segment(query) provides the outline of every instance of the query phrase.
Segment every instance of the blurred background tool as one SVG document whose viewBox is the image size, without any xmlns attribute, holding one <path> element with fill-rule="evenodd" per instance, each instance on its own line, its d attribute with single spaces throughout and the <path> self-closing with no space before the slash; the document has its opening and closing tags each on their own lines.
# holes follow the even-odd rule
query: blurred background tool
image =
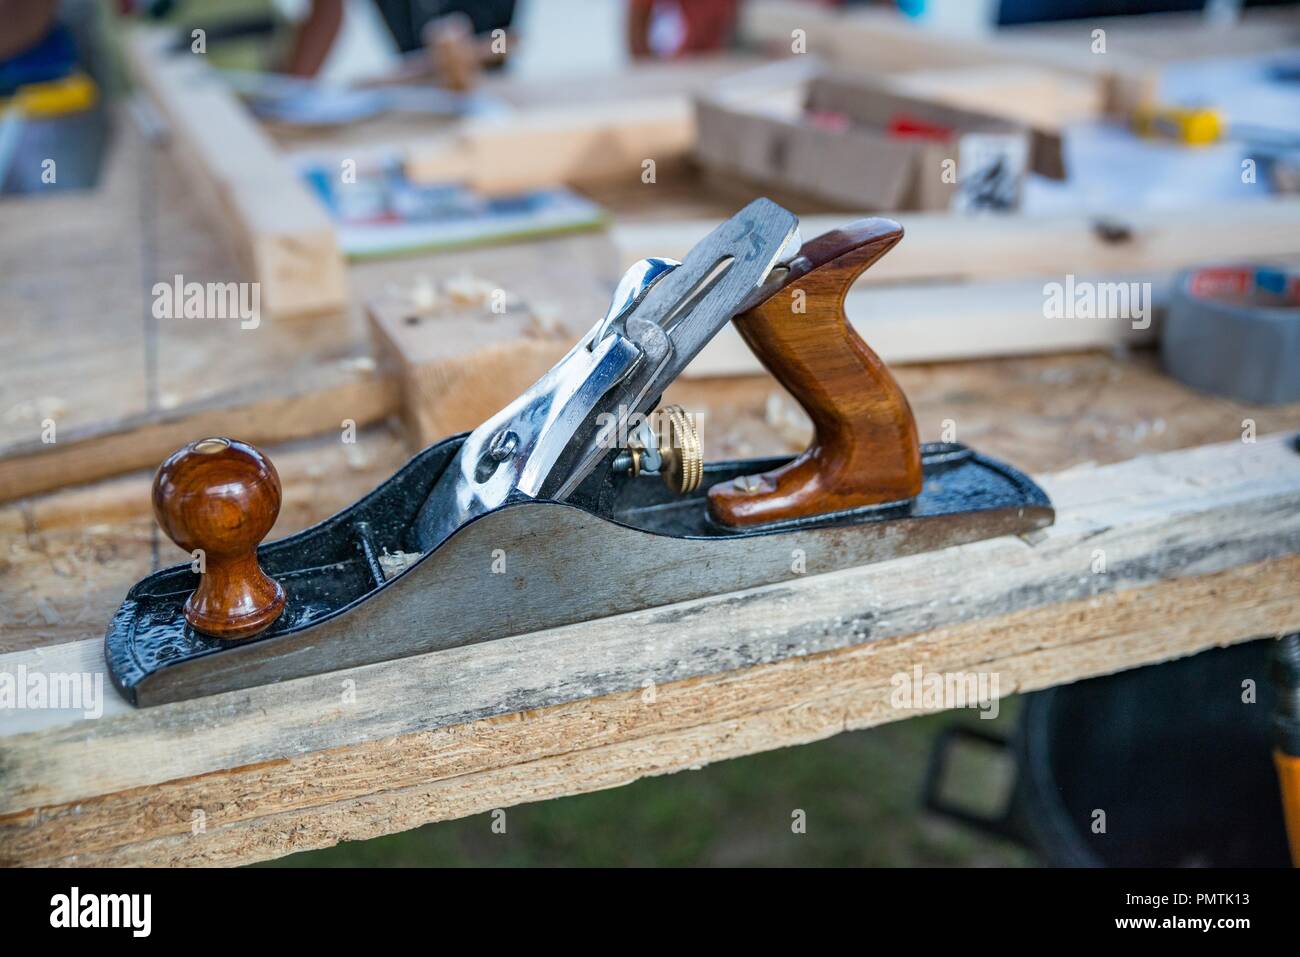
<svg viewBox="0 0 1300 957">
<path fill-rule="evenodd" d="M 1044 865 L 1079 867 L 1284 867 L 1288 860 L 1283 810 L 1269 756 L 1275 692 L 1267 677 L 1275 641 L 1266 639 L 1208 651 L 1186 658 L 1037 692 L 1025 697 L 1018 726 L 1010 738 L 958 724 L 936 741 L 924 789 L 924 803 L 930 811 L 988 833 L 1016 841 L 1035 851 Z M 990 809 L 975 807 L 945 786 L 949 767 L 961 752 L 979 751 L 1010 760 L 1014 767 L 1001 803 Z M 1287 800 L 1300 799 L 1300 759 L 1278 750 L 1278 771 L 1294 786 Z M 1293 727 L 1287 746 L 1300 744 Z M 1289 680 L 1297 678 L 1293 656 Z"/>
<path fill-rule="evenodd" d="M 1273 404 L 1300 400 L 1300 272 L 1272 266 L 1205 267 L 1185 274 L 1177 281 L 1163 329 L 1161 343 L 1164 368 L 1174 378 L 1197 389 L 1246 401 Z"/>
<path fill-rule="evenodd" d="M 483 71 L 497 69 L 506 62 L 516 0 L 438 0 L 418 3 L 407 0 L 380 0 L 372 5 L 342 0 L 309 0 L 305 14 L 296 25 L 283 69 L 292 75 L 337 78 L 354 69 L 348 61 L 356 59 L 358 38 L 364 33 L 387 32 L 385 47 L 397 46 L 396 69 L 391 62 L 387 77 L 370 79 L 405 82 L 418 78 L 430 79 L 446 89 L 463 92 L 476 86 Z"/>
<path fill-rule="evenodd" d="M 1169 138 L 1188 145 L 1203 145 L 1218 142 L 1223 135 L 1226 125 L 1221 111 L 1210 107 L 1191 107 L 1142 104 L 1135 112 L 1132 118 L 1133 129 L 1141 136 Z"/>
<path fill-rule="evenodd" d="M 450 117 L 487 112 L 500 108 L 499 102 L 483 97 L 446 90 L 429 84 L 353 86 L 341 86 L 277 74 L 228 70 L 222 72 L 223 79 L 241 95 L 255 115 L 268 121 L 303 126 L 341 125 L 372 118 L 388 112 Z"/>
<path fill-rule="evenodd" d="M 1253 146 L 1280 148 L 1300 148 L 1300 133 L 1282 128 L 1275 128 L 1253 124 L 1229 124 L 1222 109 L 1208 106 L 1183 106 L 1152 104 L 1144 104 L 1135 111 L 1131 119 L 1132 128 L 1139 136 L 1172 140 L 1188 146 L 1204 146 L 1230 140 Z"/>
</svg>

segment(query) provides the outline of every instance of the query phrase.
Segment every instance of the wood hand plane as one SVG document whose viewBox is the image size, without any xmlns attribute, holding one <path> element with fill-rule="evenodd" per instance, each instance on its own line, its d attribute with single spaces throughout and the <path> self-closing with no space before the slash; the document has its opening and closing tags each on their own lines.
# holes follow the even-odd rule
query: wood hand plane
<svg viewBox="0 0 1300 957">
<path fill-rule="evenodd" d="M 1039 528 L 1051 524 L 1054 510 L 1043 491 L 1019 471 L 954 443 L 920 444 L 909 404 L 888 369 L 854 331 L 842 311 L 852 281 L 902 238 L 901 226 L 884 218 L 863 219 L 801 244 L 794 215 L 762 198 L 717 227 L 682 260 L 644 259 L 625 274 L 604 317 L 539 381 L 476 430 L 432 444 L 358 502 L 311 528 L 259 548 L 279 509 L 280 483 L 272 463 L 255 448 L 230 438 L 203 438 L 168 457 L 154 481 L 154 510 L 162 529 L 194 559 L 144 578 L 130 590 L 106 633 L 106 655 L 114 685 L 135 705 L 149 706 L 524 633 Z M 664 390 L 720 328 L 731 320 L 761 361 L 809 414 L 816 430 L 810 448 L 795 457 L 705 463 L 691 414 L 677 406 L 655 411 Z"/>
</svg>

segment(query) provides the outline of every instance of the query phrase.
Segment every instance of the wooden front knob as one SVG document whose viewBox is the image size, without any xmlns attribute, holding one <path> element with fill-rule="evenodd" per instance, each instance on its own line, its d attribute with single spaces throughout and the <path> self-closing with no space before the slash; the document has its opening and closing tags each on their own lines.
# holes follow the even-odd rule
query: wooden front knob
<svg viewBox="0 0 1300 957">
<path fill-rule="evenodd" d="M 152 499 L 155 516 L 163 531 L 180 547 L 200 560 L 200 584 L 185 602 L 185 618 L 196 630 L 223 639 L 241 639 L 257 634 L 273 623 L 285 608 L 286 596 L 280 584 L 262 572 L 255 549 L 275 523 L 281 504 L 281 483 L 272 462 L 259 450 L 246 443 L 226 438 L 207 438 L 191 443 L 171 455 L 160 467 L 153 482 Z"/>
</svg>

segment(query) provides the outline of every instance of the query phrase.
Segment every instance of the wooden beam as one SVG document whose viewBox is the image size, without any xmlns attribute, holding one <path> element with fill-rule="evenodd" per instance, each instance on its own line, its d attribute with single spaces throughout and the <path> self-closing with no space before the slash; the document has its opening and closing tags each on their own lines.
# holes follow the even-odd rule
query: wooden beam
<svg viewBox="0 0 1300 957">
<path fill-rule="evenodd" d="M 1012 42 L 1060 44 L 1091 36 L 1093 29 L 1105 29 L 1108 53 L 1114 51 L 1161 66 L 1190 60 L 1250 56 L 1292 49 L 1300 43 L 1300 17 L 1294 7 L 1278 8 L 1253 7 L 1242 11 L 1235 21 L 1227 23 L 1205 16 L 1203 10 L 1194 10 L 1100 17 L 1069 21 L 1048 21 L 1018 25 L 998 32 Z"/>
<path fill-rule="evenodd" d="M 846 300 L 847 315 L 887 363 L 918 362 L 1140 345 L 1154 340 L 1157 329 L 1122 318 L 1049 319 L 1044 310 L 1048 282 L 1151 282 L 1155 295 L 1169 289 L 1173 272 L 1199 263 L 1230 259 L 1286 260 L 1300 257 L 1300 199 L 1270 202 L 1225 204 L 1207 209 L 1128 212 L 1107 217 L 1063 216 L 970 217 L 943 213 L 894 213 L 905 228 L 904 240 L 860 279 Z M 646 256 L 682 257 L 711 227 L 710 221 L 618 223 L 610 230 L 624 267 Z M 703 350 L 688 372 L 695 376 L 756 373 L 760 367 L 729 329 Z M 800 232 L 808 240 L 854 217 L 846 215 L 802 217 Z M 1099 220 L 1120 231 L 1122 239 L 1098 227 Z M 1213 231 L 1203 228 L 1205 221 L 1220 224 Z"/>
<path fill-rule="evenodd" d="M 811 742 L 929 711 L 900 712 L 891 706 L 892 678 L 925 659 L 927 671 L 997 670 L 1003 693 L 1023 692 L 1185 655 L 1229 642 L 1224 635 L 1275 635 L 1296 622 L 1294 605 L 1282 596 L 1300 566 L 1293 560 L 1122 593 L 1041 612 L 1010 615 L 985 625 L 956 627 L 869 648 L 854 648 L 658 687 L 652 708 L 639 690 L 531 711 L 521 720 L 489 719 L 284 759 L 0 819 L 0 862 L 73 866 L 230 866 L 373 837 L 501 808 L 630 784 L 644 777 L 695 769 L 717 761 Z M 998 656 L 998 647 L 1025 633 L 1050 634 L 1061 628 L 1076 630 L 1082 618 L 1094 623 L 1094 638 L 1070 646 Z M 1188 623 L 1160 625 L 1160 615 L 1198 615 Z"/>
<path fill-rule="evenodd" d="M 381 297 L 368 303 L 367 314 L 376 358 L 391 388 L 400 394 L 400 411 L 408 443 L 417 450 L 456 433 L 473 430 L 534 384 L 568 351 L 577 336 L 547 325 L 521 302 L 511 302 L 497 315 L 484 302 L 462 305 L 448 302 L 445 295 L 435 308 L 414 309 L 409 298 Z"/>
<path fill-rule="evenodd" d="M 110 694 L 97 721 L 69 712 L 18 710 L 6 716 L 0 747 L 0 857 L 4 863 L 237 863 L 374 835 L 509 804 L 590 790 L 912 715 L 890 704 L 893 678 L 919 665 L 929 672 L 977 671 L 998 674 L 1002 695 L 1157 661 L 1240 640 L 1300 628 L 1300 455 L 1290 434 L 1152 456 L 1101 468 L 1081 468 L 1041 479 L 1058 507 L 1058 523 L 1031 542 L 1010 537 L 913 557 L 774 586 L 138 712 Z M 102 672 L 100 641 L 93 639 L 1 656 L 0 672 Z"/>
<path fill-rule="evenodd" d="M 540 108 L 463 122 L 451 132 L 427 141 L 410 144 L 405 148 L 405 170 L 410 179 L 417 182 L 459 182 L 487 194 L 510 193 L 619 176 L 640 177 L 646 160 L 665 165 L 688 155 L 695 139 L 695 118 L 690 98 L 676 97 L 569 107 Z"/>
<path fill-rule="evenodd" d="M 1173 281 L 1167 276 L 1152 284 L 1152 292 L 1141 297 L 1147 315 L 1053 318 L 1048 315 L 1043 280 L 887 285 L 854 288 L 845 298 L 844 310 L 858 333 L 890 365 L 1145 346 L 1157 341 L 1159 326 L 1151 300 L 1159 302 Z M 685 374 L 693 377 L 753 375 L 763 368 L 732 325 L 725 326 L 689 365 Z M 1130 283 L 1137 277 L 1078 277 L 1082 281 Z"/>
<path fill-rule="evenodd" d="M 762 62 L 758 57 L 728 54 L 667 63 L 636 63 L 618 73 L 525 84 L 508 78 L 487 78 L 482 92 L 503 97 L 515 107 L 513 111 L 464 120 L 440 135 L 401 138 L 409 177 L 422 182 L 459 181 L 489 194 L 622 178 L 633 184 L 641 182 L 644 161 L 654 160 L 659 170 L 688 156 L 695 140 L 694 98 L 700 94 L 743 87 Z"/>
<path fill-rule="evenodd" d="M 967 68 L 918 70 L 894 74 L 887 79 L 891 87 L 907 95 L 929 99 L 965 110 L 988 112 L 1039 130 L 1059 133 L 1072 121 L 1092 119 L 1105 112 L 1105 90 L 1092 79 L 1032 64 L 1000 63 Z"/>
<path fill-rule="evenodd" d="M 804 31 L 807 52 L 817 53 L 837 64 L 890 75 L 915 70 L 956 70 L 1013 64 L 1037 67 L 1095 84 L 1103 111 L 1124 114 L 1155 95 L 1159 73 L 1139 55 L 1110 51 L 1103 56 L 1091 53 L 1091 26 L 1076 37 L 1059 38 L 1020 34 L 1002 30 L 978 36 L 958 35 L 926 27 L 894 11 L 861 9 L 834 11 L 788 0 L 755 0 L 742 8 L 741 34 L 752 41 L 790 50 L 794 30 Z"/>
<path fill-rule="evenodd" d="M 261 306 L 269 315 L 290 316 L 344 309 L 348 302 L 346 267 L 328 214 L 235 96 L 205 67 L 203 56 L 170 50 L 174 32 L 163 28 L 132 32 L 125 42 L 125 52 L 135 78 L 146 89 L 169 126 L 170 145 L 189 174 L 196 194 L 206 205 L 210 218 L 229 238 L 241 263 L 261 286 Z"/>
<path fill-rule="evenodd" d="M 73 484 L 86 483 L 137 469 L 154 468 L 174 450 L 203 435 L 230 434 L 256 444 L 288 441 L 340 428 L 343 419 L 351 419 L 359 427 L 381 420 L 399 409 L 397 382 L 377 374 L 374 361 L 338 360 L 306 371 L 170 409 L 136 414 L 99 425 L 61 432 L 55 443 L 32 441 L 0 450 L 0 501 L 7 501 Z"/>
<path fill-rule="evenodd" d="M 1223 258 L 1246 259 L 1300 256 L 1300 198 L 1272 198 L 1266 202 L 1219 203 L 1184 209 L 1143 210 L 1125 209 L 1089 214 L 993 216 L 965 216 L 948 213 L 885 213 L 903 224 L 906 234 L 898 246 L 863 275 L 862 284 L 932 281 L 1015 279 L 1036 276 L 1063 281 L 1066 274 L 1093 275 L 1164 272 Z M 617 222 L 610 230 L 624 267 L 647 255 L 680 258 L 717 223 L 710 220 L 680 220 L 668 222 Z M 805 241 L 867 213 L 801 216 L 800 230 Z"/>
</svg>

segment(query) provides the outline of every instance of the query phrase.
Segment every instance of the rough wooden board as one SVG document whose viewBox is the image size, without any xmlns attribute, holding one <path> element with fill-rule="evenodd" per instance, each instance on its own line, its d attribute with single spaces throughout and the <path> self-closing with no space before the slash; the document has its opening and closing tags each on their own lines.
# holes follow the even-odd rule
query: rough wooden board
<svg viewBox="0 0 1300 957">
<path fill-rule="evenodd" d="M 386 398 L 368 369 L 363 324 L 346 313 L 303 320 L 264 316 L 260 327 L 244 331 L 236 321 L 160 320 L 151 315 L 153 285 L 183 275 L 187 281 L 227 281 L 247 279 L 205 221 L 174 166 L 145 143 L 124 112 L 119 112 L 104 179 L 94 192 L 63 197 L 37 197 L 15 205 L 17 229 L 0 234 L 0 311 L 15 322 L 5 327 L 0 355 L 0 500 L 157 463 L 176 446 L 175 437 L 191 425 L 196 431 L 233 431 L 249 422 L 244 404 L 275 414 L 259 417 L 258 429 L 269 442 L 338 428 L 345 417 L 364 423 L 381 414 Z M 42 421 L 48 416 L 57 424 L 56 443 L 42 443 Z"/>
<path fill-rule="evenodd" d="M 1107 615 L 1118 608 L 1134 663 L 1162 653 L 1171 636 L 1195 632 L 1197 644 L 1173 643 L 1182 652 L 1300 626 L 1300 598 L 1292 589 L 1300 548 L 1300 457 L 1290 435 L 1170 453 L 1097 469 L 1081 468 L 1044 480 L 1058 507 L 1058 523 L 1031 545 L 1010 537 L 769 587 L 272 686 L 139 711 L 112 697 L 98 722 L 52 711 L 13 711 L 8 717 L 0 765 L 4 780 L 0 808 L 19 829 L 60 817 L 23 810 L 77 802 L 126 790 L 373 741 L 380 741 L 509 714 L 526 727 L 533 709 L 690 679 L 853 648 L 892 647 L 881 643 L 944 629 L 998 631 L 1005 640 L 964 663 L 999 670 L 1001 660 L 1057 652 L 1063 659 L 1037 666 L 1073 679 L 1065 663 L 1073 646 L 1117 626 Z M 20 663 L 49 672 L 96 670 L 100 648 L 94 640 L 7 655 L 0 666 L 10 671 Z M 909 662 L 950 671 L 948 653 L 960 655 L 961 638 L 951 638 Z M 1061 615 L 1055 629 L 1017 627 L 1006 615 Z M 1234 608 L 1233 617 L 1209 615 L 1225 632 L 1207 636 L 1205 603 Z M 1160 592 L 1179 580 L 1185 584 L 1171 601 Z M 570 749 L 582 749 L 585 735 L 575 729 Z M 1152 648 L 1139 640 L 1153 635 L 1164 636 Z M 316 794 L 332 786 L 317 776 Z M 352 681 L 356 700 L 343 696 Z"/>
<path fill-rule="evenodd" d="M 170 50 L 175 33 L 162 28 L 136 31 L 126 38 L 124 49 L 135 78 L 149 92 L 168 126 L 169 144 L 189 172 L 192 190 L 207 205 L 210 221 L 231 239 L 233 250 L 253 279 L 261 284 L 262 308 L 270 315 L 293 316 L 344 309 L 348 301 L 345 265 L 330 216 L 230 89 L 208 70 L 204 56 Z"/>
<path fill-rule="evenodd" d="M 485 194 L 507 194 L 562 185 L 578 185 L 584 180 L 641 175 L 644 161 L 671 162 L 688 154 L 696 136 L 693 108 L 686 96 L 666 100 L 626 101 L 594 106 L 549 108 L 467 122 L 441 138 L 407 146 L 404 156 L 406 173 L 414 182 L 462 182 Z"/>
<path fill-rule="evenodd" d="M 383 375 L 392 382 L 409 445 L 413 452 L 446 436 L 475 428 L 540 378 L 603 315 L 616 282 L 614 249 L 603 234 L 582 234 L 550 240 L 447 253 L 430 263 L 401 260 L 357 264 L 357 288 L 371 294 L 365 303 L 371 350 Z M 490 292 L 483 303 L 458 306 L 451 302 L 451 288 L 466 283 Z M 420 305 L 414 289 L 421 284 L 434 296 L 434 305 Z M 499 293 L 507 307 L 504 313 L 493 312 L 493 298 Z"/>
<path fill-rule="evenodd" d="M 118 130 L 106 148 L 99 185 L 92 191 L 4 198 L 0 204 L 0 343 L 0 448 L 40 439 L 43 419 L 52 417 L 61 428 L 90 426 L 93 422 L 134 414 L 145 408 L 144 367 L 147 305 L 142 281 L 143 255 L 138 240 L 141 186 L 145 171 L 146 147 L 128 130 Z M 107 369 L 117 369 L 121 380 L 105 375 Z M 80 279 L 76 285 L 68 283 L 72 274 Z"/>
<path fill-rule="evenodd" d="M 1106 31 L 1107 49 L 1161 64 L 1179 63 L 1190 60 L 1252 55 L 1289 49 L 1300 45 L 1300 12 L 1294 8 L 1272 9 L 1256 7 L 1242 12 L 1240 19 L 1230 24 L 1213 23 L 1200 11 L 1176 12 L 1090 18 L 1083 20 L 1047 22 L 1020 25 L 1002 30 L 1000 34 L 1011 44 L 1047 44 L 1054 49 L 1066 44 L 1090 46 L 1092 30 L 1100 28 Z"/>
<path fill-rule="evenodd" d="M 858 286 L 845 297 L 844 310 L 857 332 L 887 364 L 932 362 L 1150 345 L 1156 343 L 1159 330 L 1150 295 L 1142 298 L 1148 321 L 1133 317 L 1046 318 L 1043 280 L 1028 280 Z M 732 325 L 720 331 L 686 369 L 687 376 L 753 375 L 763 367 Z M 1132 282 L 1136 277 L 1078 277 L 1077 282 Z M 1168 288 L 1172 280 L 1154 283 L 1155 288 Z"/>
<path fill-rule="evenodd" d="M 392 381 L 376 374 L 373 361 L 335 362 L 297 377 L 292 391 L 286 391 L 284 381 L 268 383 L 230 395 L 217 396 L 194 406 L 183 406 L 156 413 L 125 417 L 107 428 L 65 432 L 55 444 L 29 443 L 10 449 L 0 467 L 0 502 L 70 484 L 70 480 L 84 483 L 142 468 L 154 468 L 174 450 L 201 436 L 229 434 L 256 444 L 284 441 L 315 435 L 330 427 L 341 428 L 346 420 L 361 428 L 387 417 L 399 407 Z"/>
<path fill-rule="evenodd" d="M 1227 204 L 1207 210 L 1145 211 L 1107 217 L 1130 228 L 1130 239 L 1110 243 L 1099 235 L 1093 218 L 1078 216 L 971 217 L 944 213 L 896 213 L 906 232 L 903 241 L 860 279 L 846 300 L 846 313 L 886 362 L 921 362 L 1145 344 L 1155 339 L 1156 325 L 1136 329 L 1128 319 L 1047 319 L 1044 314 L 1047 283 L 1137 281 L 1168 289 L 1173 271 L 1206 262 L 1247 259 L 1292 260 L 1300 256 L 1300 200 Z M 611 232 L 625 265 L 652 254 L 679 258 L 710 229 L 710 221 L 616 223 Z M 723 335 L 709 345 L 688 370 L 691 375 L 751 374 L 759 367 L 735 335 Z M 835 228 L 854 216 L 802 216 L 801 233 L 807 240 Z M 1200 228 L 1205 221 L 1221 225 L 1215 230 Z"/>
<path fill-rule="evenodd" d="M 248 429 L 268 443 L 337 430 L 346 418 L 363 425 L 397 408 L 374 372 L 361 306 L 333 314 L 301 318 L 264 316 L 258 329 L 242 330 L 238 322 L 153 319 L 150 290 L 155 282 L 247 280 L 206 220 L 172 161 L 146 146 L 131 123 L 121 114 L 102 185 L 91 194 L 5 202 L 18 230 L 0 233 L 0 312 L 10 319 L 0 356 L 0 501 L 153 465 L 199 433 L 230 433 Z M 358 302 L 409 286 L 416 277 L 450 278 L 468 272 L 500 282 L 510 292 L 562 316 L 564 327 L 585 329 L 600 315 L 613 285 L 614 255 L 603 235 L 582 235 L 531 243 L 357 264 L 350 272 Z M 48 416 L 57 424 L 57 443 L 42 442 L 42 423 Z"/>
<path fill-rule="evenodd" d="M 656 687 L 653 702 L 640 690 L 353 745 L 0 818 L 0 859 L 6 863 L 83 865 L 238 864 L 375 836 L 511 805 L 624 785 L 644 776 L 692 770 L 720 760 L 811 741 L 920 713 L 891 707 L 892 676 L 921 664 L 929 671 L 996 671 L 1002 693 L 1021 692 L 1176 657 L 1231 641 L 1227 636 L 1277 634 L 1297 619 L 1289 587 L 1300 567 L 1293 559 L 1111 594 L 1075 603 Z M 1083 636 L 1068 644 L 1014 650 L 1030 634 Z M 204 831 L 194 833 L 201 812 Z"/>
<path fill-rule="evenodd" d="M 415 309 L 407 298 L 384 298 L 371 302 L 368 314 L 376 358 L 386 378 L 400 393 L 400 412 L 410 446 L 420 449 L 448 436 L 475 429 L 541 378 L 570 348 L 580 333 L 567 334 L 556 329 L 547 330 L 523 303 L 513 303 L 500 314 L 493 314 L 485 303 L 462 307 L 441 305 L 429 310 Z"/>
<path fill-rule="evenodd" d="M 641 776 L 698 767 L 716 760 L 799 743 L 914 714 L 889 707 L 889 678 L 923 661 L 928 670 L 996 671 L 1002 692 L 1023 691 L 1185 654 L 1248 635 L 1275 633 L 1294 626 L 1297 611 L 1288 586 L 1300 569 L 1293 560 L 1130 591 L 1064 606 L 739 672 L 659 686 L 650 707 L 640 691 L 347 747 L 126 792 L 0 819 L 0 857 L 8 863 L 122 864 L 243 863 L 520 803 L 629 783 Z M 1016 635 L 1077 633 L 1086 619 L 1090 637 L 1074 645 L 1006 654 Z M 1197 612 L 1195 623 L 1159 624 L 1162 615 Z M 197 810 L 204 813 L 205 832 L 192 835 Z"/>
<path fill-rule="evenodd" d="M 802 30 L 806 52 L 821 54 L 834 63 L 887 74 L 930 69 L 967 69 L 995 65 L 1022 64 L 1044 68 L 1095 83 L 1106 112 L 1124 112 L 1155 93 L 1157 67 L 1132 49 L 1121 54 L 1108 45 L 1106 56 L 1091 54 L 1089 30 L 1061 39 L 1039 35 L 1019 35 L 1007 29 L 973 37 L 924 28 L 898 12 L 881 9 L 854 9 L 841 11 L 785 0 L 757 0 L 742 7 L 740 33 L 751 41 L 766 44 L 777 50 L 791 49 L 793 31 Z"/>
<path fill-rule="evenodd" d="M 1066 275 L 1111 275 L 1172 270 L 1209 261 L 1300 257 L 1300 198 L 1273 198 L 1266 202 L 1222 203 L 1178 210 L 1116 210 L 1104 215 L 1105 221 L 1129 228 L 1130 239 L 1109 242 L 1095 229 L 1099 215 L 982 217 L 937 213 L 901 213 L 892 216 L 904 226 L 905 234 L 900 244 L 863 276 L 862 285 L 941 280 L 989 280 L 1037 277 L 1063 282 Z M 610 230 L 623 265 L 651 254 L 678 258 L 713 227 L 710 220 L 617 224 Z M 843 214 L 801 217 L 801 235 L 807 240 L 863 214 Z"/>
<path fill-rule="evenodd" d="M 1104 95 L 1100 85 L 1085 78 L 1052 70 L 1042 66 L 1008 63 L 954 70 L 950 69 L 918 70 L 890 76 L 889 83 L 897 89 L 912 96 L 932 98 L 940 102 L 963 109 L 988 111 L 1036 129 L 1059 132 L 1071 122 L 1096 117 L 1104 111 Z"/>
<path fill-rule="evenodd" d="M 730 53 L 692 57 L 686 60 L 631 63 L 616 73 L 579 74 L 575 76 L 525 79 L 506 71 L 498 75 L 485 75 L 476 91 L 522 115 L 538 110 L 588 106 L 604 107 L 625 102 L 688 103 L 695 93 L 725 83 L 728 79 L 765 61 L 755 55 Z M 285 124 L 267 124 L 268 133 L 286 150 L 298 155 L 336 154 L 341 150 L 363 150 L 426 145 L 440 136 L 452 133 L 463 122 L 456 118 L 442 118 L 390 113 L 354 123 L 327 127 L 302 127 Z"/>
</svg>

